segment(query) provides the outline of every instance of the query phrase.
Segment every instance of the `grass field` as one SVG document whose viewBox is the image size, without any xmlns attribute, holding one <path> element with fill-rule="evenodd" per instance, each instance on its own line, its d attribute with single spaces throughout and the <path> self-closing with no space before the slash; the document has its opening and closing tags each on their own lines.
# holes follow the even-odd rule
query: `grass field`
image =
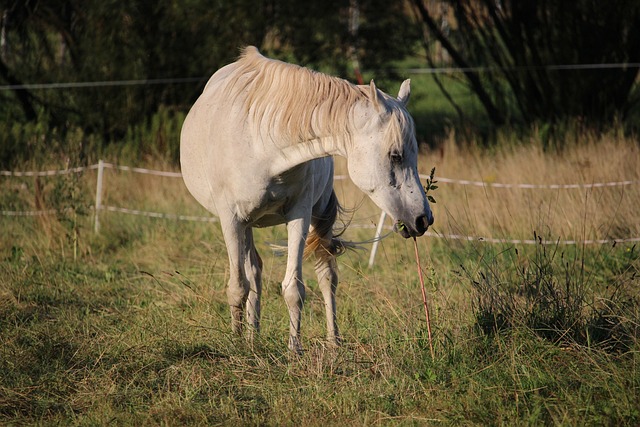
<svg viewBox="0 0 640 427">
<path fill-rule="evenodd" d="M 430 355 L 412 244 L 393 234 L 382 241 L 373 269 L 367 268 L 368 250 L 349 252 L 340 259 L 341 279 L 338 291 L 338 317 L 346 344 L 337 350 L 326 347 L 324 339 L 324 306 L 309 264 L 302 331 L 305 354 L 298 358 L 286 351 L 287 315 L 280 291 L 285 259 L 272 247 L 286 240 L 284 227 L 257 231 L 257 240 L 265 262 L 262 333 L 253 345 L 231 334 L 226 303 L 227 257 L 218 225 L 157 219 L 101 212 L 101 234 L 93 234 L 95 171 L 80 175 L 34 178 L 1 177 L 0 204 L 3 210 L 59 209 L 58 215 L 0 218 L 0 424 L 83 425 L 442 425 L 640 425 L 640 310 L 638 250 L 634 243 L 530 245 L 428 237 L 419 239 L 434 330 L 435 358 Z M 499 189 L 441 183 L 434 195 L 435 231 L 441 235 L 550 240 L 620 239 L 640 236 L 640 184 L 588 189 Z M 540 141 L 504 141 L 489 151 L 448 142 L 419 159 L 424 174 L 436 165 L 437 176 L 500 183 L 561 184 L 640 180 L 640 152 L 637 142 L 612 134 L 598 137 L 586 135 L 559 153 L 543 151 Z M 206 215 L 187 194 L 180 180 L 106 170 L 104 204 L 136 209 L 195 215 Z M 354 225 L 374 225 L 380 212 L 345 180 L 335 184 L 345 207 L 356 208 L 346 238 L 356 241 L 370 240 L 374 230 Z M 156 160 L 146 166 L 167 170 L 171 166 Z"/>
</svg>

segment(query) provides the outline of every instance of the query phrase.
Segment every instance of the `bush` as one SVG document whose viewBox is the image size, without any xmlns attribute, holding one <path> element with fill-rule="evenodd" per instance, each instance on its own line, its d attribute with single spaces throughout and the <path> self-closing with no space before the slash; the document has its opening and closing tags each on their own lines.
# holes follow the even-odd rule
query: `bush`
<svg viewBox="0 0 640 427">
<path fill-rule="evenodd" d="M 531 256 L 524 255 L 516 248 L 510 248 L 500 256 L 509 256 L 512 268 L 499 267 L 503 261 L 497 256 L 487 263 L 484 271 L 480 271 L 475 278 L 470 276 L 474 291 L 473 303 L 477 330 L 485 336 L 520 328 L 527 328 L 543 339 L 564 346 L 575 345 L 601 349 L 610 352 L 625 352 L 632 348 L 638 337 L 640 301 L 637 296 L 631 294 L 639 259 L 634 245 L 628 251 L 612 248 L 622 260 L 622 268 L 614 266 L 618 273 L 613 283 L 603 282 L 593 271 L 588 271 L 585 265 L 593 265 L 594 259 L 586 263 L 584 252 L 577 251 L 572 255 L 560 249 L 559 245 L 547 246 L 539 239 Z"/>
</svg>

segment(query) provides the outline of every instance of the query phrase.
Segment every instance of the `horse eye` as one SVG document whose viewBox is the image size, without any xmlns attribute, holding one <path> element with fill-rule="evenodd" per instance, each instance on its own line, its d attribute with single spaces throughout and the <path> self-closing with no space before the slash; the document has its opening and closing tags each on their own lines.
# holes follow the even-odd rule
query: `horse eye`
<svg viewBox="0 0 640 427">
<path fill-rule="evenodd" d="M 401 153 L 397 151 L 392 151 L 389 156 L 390 156 L 390 159 L 393 164 L 401 164 L 403 161 L 403 157 Z"/>
</svg>

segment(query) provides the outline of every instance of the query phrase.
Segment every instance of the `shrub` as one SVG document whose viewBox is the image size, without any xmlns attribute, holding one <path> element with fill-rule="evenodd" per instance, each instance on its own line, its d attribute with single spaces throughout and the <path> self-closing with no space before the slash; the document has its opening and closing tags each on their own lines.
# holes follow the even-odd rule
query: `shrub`
<svg viewBox="0 0 640 427">
<path fill-rule="evenodd" d="M 622 267 L 612 266 L 617 270 L 613 283 L 608 283 L 592 271 L 588 271 L 585 266 L 597 264 L 594 260 L 585 261 L 585 252 L 576 251 L 572 255 L 570 249 L 562 250 L 558 244 L 551 246 L 544 244 L 539 237 L 531 255 L 522 254 L 517 248 L 510 248 L 499 256 L 493 257 L 475 277 L 469 274 L 474 290 L 473 304 L 477 330 L 485 336 L 520 328 L 527 328 L 543 339 L 565 346 L 575 345 L 601 349 L 610 352 L 625 352 L 632 348 L 638 337 L 640 299 L 632 291 L 639 259 L 634 246 L 627 251 L 611 248 L 619 257 L 623 258 Z M 500 264 L 504 255 L 509 256 L 513 268 L 505 268 Z"/>
</svg>

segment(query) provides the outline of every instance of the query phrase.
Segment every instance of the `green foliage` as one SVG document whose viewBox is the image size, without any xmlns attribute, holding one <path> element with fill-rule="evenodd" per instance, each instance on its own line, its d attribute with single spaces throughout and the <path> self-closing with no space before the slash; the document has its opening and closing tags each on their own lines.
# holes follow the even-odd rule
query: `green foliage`
<svg viewBox="0 0 640 427">
<path fill-rule="evenodd" d="M 103 82 L 97 85 L 68 88 L 27 88 L 0 91 L 0 123 L 19 125 L 36 121 L 64 137 L 67 131 L 79 128 L 87 135 L 97 135 L 104 145 L 130 138 L 130 129 L 148 125 L 155 113 L 163 109 L 185 112 L 194 101 L 213 72 L 235 59 L 241 47 L 252 44 L 271 54 L 344 76 L 349 72 L 350 52 L 355 42 L 349 28 L 349 4 L 342 1 L 284 1 L 260 4 L 247 0 L 233 2 L 192 0 L 186 2 L 137 0 L 132 2 L 67 0 L 59 2 L 35 2 L 9 1 L 2 22 L 4 42 L 0 58 L 0 83 L 18 86 L 25 84 Z M 411 38 L 416 28 L 408 24 L 401 3 L 361 0 L 358 51 L 364 67 L 379 68 L 388 61 L 402 58 L 410 52 L 410 43 L 400 43 L 405 38 Z M 24 155 L 25 148 L 16 136 L 7 137 L 11 143 L 2 147 L 0 161 Z M 156 83 L 153 79 L 191 78 L 192 80 Z M 119 81 L 139 81 L 150 80 L 149 84 L 110 84 Z"/>
<path fill-rule="evenodd" d="M 57 89 L 28 88 L 0 91 L 0 164 L 7 166 L 31 157 L 50 142 L 80 130 L 95 148 L 130 144 L 138 129 L 151 128 L 156 135 L 163 133 L 153 121 L 156 114 L 184 115 L 214 71 L 233 60 L 242 45 L 253 44 L 273 56 L 353 79 L 352 61 L 355 53 L 366 76 L 380 83 L 398 81 L 394 67 L 424 67 L 424 59 L 414 51 L 422 33 L 405 3 L 376 0 L 299 2 L 294 0 L 260 3 L 244 0 L 234 2 L 191 0 L 186 2 L 137 0 L 132 2 L 66 0 L 58 2 L 10 0 L 3 8 L 2 26 L 4 42 L 0 56 L 0 84 L 106 82 L 100 86 Z M 575 128 L 603 127 L 617 119 L 633 131 L 637 126 L 637 89 L 633 93 L 638 67 L 567 70 L 544 67 L 549 64 L 638 62 L 637 22 L 640 10 L 634 2 L 619 0 L 614 4 L 583 1 L 557 4 L 553 2 L 500 2 L 500 8 L 493 2 L 441 1 L 456 19 L 450 35 L 438 33 L 443 16 L 416 0 L 416 5 L 435 38 L 427 41 L 427 64 L 440 65 L 433 57 L 435 39 L 452 52 L 453 61 L 462 66 L 487 66 L 503 70 L 495 73 L 466 73 L 461 80 L 458 75 L 414 76 L 414 95 L 410 107 L 416 119 L 419 141 L 434 145 L 454 129 L 459 136 L 479 132 L 486 137 L 498 124 L 515 123 L 539 128 L 551 145 Z M 193 78 L 172 83 L 110 86 L 109 81 Z M 161 148 L 144 147 L 144 151 L 162 151 L 177 159 L 174 141 L 160 138 Z M 359 12 L 357 32 L 350 24 L 356 5 Z M 136 141 L 126 151 L 152 143 Z M 435 95 L 437 85 L 445 95 Z"/>
<path fill-rule="evenodd" d="M 80 218 L 88 216 L 92 203 L 87 196 L 89 193 L 83 184 L 82 173 L 74 173 L 73 172 L 64 175 L 55 180 L 53 188 L 47 198 L 47 205 L 51 207 L 56 213 L 57 220 L 63 227 L 65 231 L 67 241 L 71 245 L 74 262 L 78 260 L 79 241 L 81 237 L 81 225 L 84 221 Z M 69 170 L 73 165 L 80 164 L 80 152 L 81 146 L 78 144 L 69 144 L 69 150 L 68 155 L 65 160 L 65 165 L 64 169 Z"/>
<path fill-rule="evenodd" d="M 251 20 L 246 2 L 217 2 L 212 5 L 206 2 L 191 1 L 180 7 L 172 1 L 150 2 L 76 1 L 71 0 L 53 4 L 16 2 L 7 12 L 5 21 L 7 49 L 1 59 L 6 73 L 0 74 L 6 81 L 10 77 L 18 83 L 81 82 L 108 82 L 104 85 L 67 89 L 30 89 L 3 93 L 5 101 L 21 107 L 24 112 L 22 119 L 14 110 L 11 114 L 19 121 L 36 119 L 26 111 L 40 105 L 43 111 L 40 118 L 63 130 L 68 126 L 78 126 L 88 133 L 96 133 L 108 141 L 121 138 L 129 127 L 143 120 L 163 105 L 185 105 L 192 101 L 210 74 L 237 54 L 237 47 L 243 43 L 259 43 L 254 26 L 256 19 Z M 188 86 L 183 83 L 155 85 L 111 86 L 110 81 L 141 79 L 197 77 L 202 79 L 201 84 Z"/>
<path fill-rule="evenodd" d="M 438 181 L 434 179 L 435 175 L 435 167 L 433 167 L 430 172 L 430 176 L 426 179 L 426 183 L 424 187 L 425 193 L 426 194 L 429 201 L 430 202 L 435 204 L 437 202 L 436 201 L 432 194 L 428 194 L 438 189 L 438 185 L 435 185 Z"/>
<path fill-rule="evenodd" d="M 41 121 L 24 123 L 20 121 L 6 120 L 8 121 L 0 121 L 0 165 L 7 168 L 11 168 L 19 164 L 23 164 L 28 160 L 35 161 L 40 160 L 51 152 L 51 146 L 57 138 L 57 132 L 50 127 L 46 121 Z"/>
<path fill-rule="evenodd" d="M 117 157 L 126 159 L 130 162 L 139 162 L 149 158 L 163 159 L 174 164 L 179 164 L 179 150 L 180 134 L 186 113 L 164 107 L 144 121 L 131 126 L 128 130 L 121 143 L 114 147 L 118 150 Z"/>
<path fill-rule="evenodd" d="M 606 125 L 618 118 L 625 116 L 634 102 L 632 92 L 638 73 L 638 67 L 607 67 L 600 64 L 638 63 L 640 48 L 640 6 L 636 1 L 620 0 L 605 3 L 586 0 L 568 2 L 538 1 L 534 2 L 457 0 L 441 2 L 440 8 L 427 8 L 421 0 L 414 0 L 421 18 L 433 38 L 425 41 L 430 63 L 435 63 L 435 50 L 430 42 L 437 40 L 450 55 L 456 65 L 463 68 L 488 67 L 490 72 L 466 71 L 463 76 L 477 95 L 491 121 L 497 126 L 507 123 L 561 123 L 569 119 L 583 120 L 586 126 Z M 573 64 L 579 67 L 585 64 L 595 65 L 593 68 L 572 69 Z"/>
</svg>

